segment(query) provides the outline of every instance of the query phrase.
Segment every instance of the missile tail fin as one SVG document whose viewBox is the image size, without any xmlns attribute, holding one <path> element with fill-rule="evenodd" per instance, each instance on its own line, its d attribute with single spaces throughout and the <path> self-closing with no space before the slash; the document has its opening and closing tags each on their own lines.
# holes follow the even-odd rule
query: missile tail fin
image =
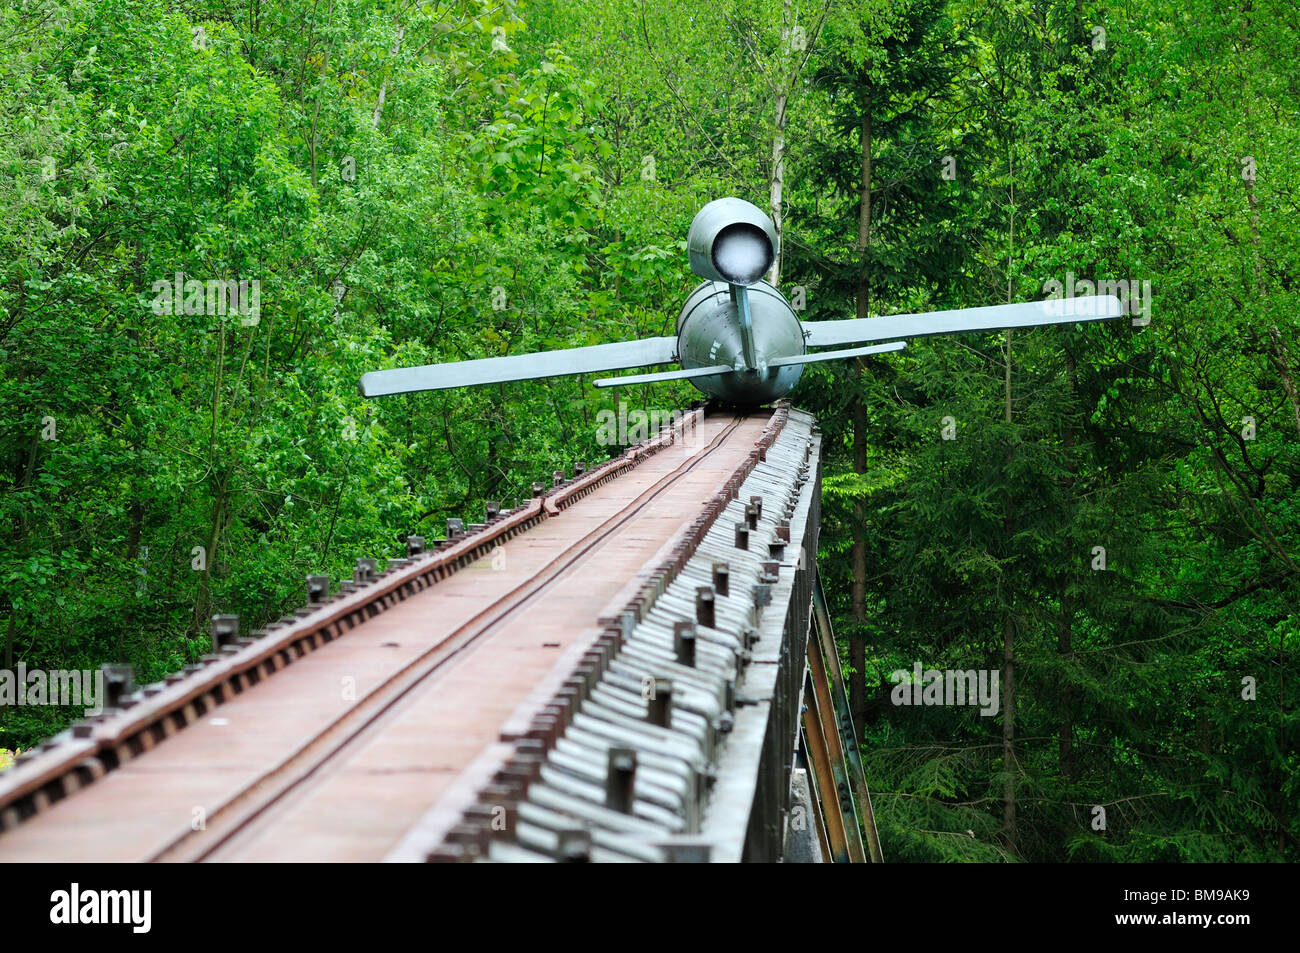
<svg viewBox="0 0 1300 953">
<path fill-rule="evenodd" d="M 686 368 L 677 370 L 619 377 L 603 378 L 593 381 L 594 386 L 602 388 L 696 378 L 734 372 L 734 368 L 726 364 L 706 367 Z"/>
<path fill-rule="evenodd" d="M 775 359 L 768 362 L 768 367 L 776 367 L 843 359 L 902 350 L 906 347 L 906 342 L 898 341 L 880 345 L 831 351 L 813 352 Z"/>
</svg>

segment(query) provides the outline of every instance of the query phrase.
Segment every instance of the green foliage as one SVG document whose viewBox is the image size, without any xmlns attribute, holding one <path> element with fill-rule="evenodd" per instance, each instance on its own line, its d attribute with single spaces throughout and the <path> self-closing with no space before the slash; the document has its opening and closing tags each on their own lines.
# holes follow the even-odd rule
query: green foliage
<svg viewBox="0 0 1300 953">
<path fill-rule="evenodd" d="M 818 410 L 828 447 L 821 569 L 842 615 L 837 632 L 866 639 L 868 770 L 884 840 L 900 859 L 985 859 L 1076 860 L 1272 860 L 1295 857 L 1295 662 L 1300 424 L 1295 396 L 1294 243 L 1282 238 L 1288 200 L 1275 190 L 1293 178 L 1296 91 L 1278 80 L 1279 38 L 1240 13 L 1207 6 L 1192 18 L 1156 1 L 1125 12 L 1054 5 L 946 4 L 965 43 L 959 81 L 944 85 L 921 112 L 897 123 L 933 71 L 878 69 L 928 29 L 923 51 L 936 65 L 947 52 L 935 4 L 904 4 L 911 16 L 884 23 L 865 14 L 826 51 L 822 68 L 845 119 L 827 126 L 815 181 L 831 190 L 802 196 L 804 210 L 857 206 L 863 104 L 872 110 L 876 172 L 872 244 L 825 287 L 818 307 L 851 314 L 863 277 L 875 311 L 914 310 L 937 292 L 960 306 L 1043 296 L 1047 279 L 1148 280 L 1155 289 L 1150 326 L 1046 330 L 927 343 L 852 375 L 829 367 L 810 374 L 802 400 Z M 927 667 L 1007 670 L 1002 657 L 1008 625 L 1015 648 L 1014 762 L 1004 761 L 1003 721 L 960 708 L 899 708 L 890 704 L 888 673 L 919 660 Z M 932 243 L 892 219 L 903 201 L 918 202 L 916 217 L 961 234 L 965 248 L 956 259 L 931 257 Z M 866 542 L 865 619 L 856 623 L 849 606 L 854 528 Z M 866 472 L 853 464 L 852 394 L 865 403 Z M 959 173 L 945 195 L 926 168 L 948 150 Z M 792 228 L 851 223 L 845 212 L 791 215 Z M 1241 157 L 1268 153 L 1269 179 L 1243 180 Z M 896 181 L 930 182 L 888 208 Z M 1095 47 L 1093 25 L 1103 23 L 1111 42 Z M 1004 820 L 1008 793 L 1016 806 L 1016 827 Z M 827 273 L 811 255 L 808 282 Z M 846 72 L 859 96 L 842 95 Z M 1247 676 L 1258 692 L 1243 698 Z"/>
<path fill-rule="evenodd" d="M 1151 281 L 1152 322 L 923 340 L 899 355 L 807 369 L 795 400 L 818 414 L 825 437 L 821 570 L 841 636 L 862 645 L 864 752 L 886 855 L 895 860 L 1279 860 L 1297 855 L 1296 653 L 1300 630 L 1300 427 L 1294 182 L 1300 172 L 1295 45 L 1286 0 L 1125 4 L 898 0 L 814 3 L 648 0 L 496 2 L 17 0 L 0 9 L 0 586 L 14 611 L 0 622 L 0 664 L 69 669 L 126 659 L 149 681 L 204 652 L 208 616 L 233 611 L 252 629 L 302 601 L 306 573 L 350 574 L 354 557 L 393 555 L 408 532 L 437 536 L 445 517 L 479 518 L 484 500 L 524 498 L 537 475 L 601 456 L 595 415 L 618 400 L 668 411 L 696 398 L 680 381 L 609 396 L 570 379 L 363 401 L 355 387 L 365 370 L 669 334 L 692 281 L 683 264 L 685 229 L 703 201 L 732 193 L 767 206 L 778 127 L 785 143 L 783 287 L 803 286 L 811 320 L 1042 298 L 1046 280 Z M 1014 645 L 1013 745 L 1004 748 L 1002 714 L 890 704 L 888 673 L 903 667 L 1001 669 L 1007 632 Z M 259 315 L 158 312 L 158 283 L 186 279 L 258 281 Z M 48 708 L 0 709 L 0 744 L 28 747 L 76 715 Z M 864 126 L 871 183 L 863 219 Z"/>
</svg>

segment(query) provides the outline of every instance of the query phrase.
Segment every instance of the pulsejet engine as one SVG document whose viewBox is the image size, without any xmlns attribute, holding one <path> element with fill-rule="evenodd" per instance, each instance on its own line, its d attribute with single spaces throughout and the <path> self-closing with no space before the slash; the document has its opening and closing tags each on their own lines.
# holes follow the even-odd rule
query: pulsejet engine
<svg viewBox="0 0 1300 953">
<path fill-rule="evenodd" d="M 757 406 L 783 397 L 796 385 L 805 364 L 900 350 L 908 338 L 1113 319 L 1125 314 L 1123 303 L 1111 294 L 913 314 L 801 323 L 784 295 L 763 278 L 775 259 L 778 241 L 772 220 L 753 204 L 732 196 L 707 203 L 696 215 L 689 230 L 687 246 L 690 269 L 704 281 L 689 295 L 677 319 L 677 335 L 561 350 L 370 372 L 362 376 L 359 389 L 367 397 L 676 364 L 676 369 L 594 380 L 595 386 L 604 387 L 686 379 L 705 394 L 738 406 Z"/>
</svg>

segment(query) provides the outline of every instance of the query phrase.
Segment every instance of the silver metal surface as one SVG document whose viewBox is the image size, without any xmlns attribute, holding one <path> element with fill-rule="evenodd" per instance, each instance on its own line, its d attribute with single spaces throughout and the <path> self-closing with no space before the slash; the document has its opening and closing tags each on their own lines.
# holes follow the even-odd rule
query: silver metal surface
<svg viewBox="0 0 1300 953">
<path fill-rule="evenodd" d="M 759 369 L 754 340 L 752 314 L 750 309 L 747 288 L 743 286 L 732 284 L 729 289 L 731 300 L 736 309 L 742 344 L 742 354 L 746 371 Z"/>
<path fill-rule="evenodd" d="M 703 279 L 743 285 L 753 284 L 771 267 L 778 244 L 775 228 L 770 218 L 753 204 L 735 197 L 728 197 L 709 202 L 696 214 L 688 233 L 687 245 L 689 262 L 692 272 Z"/>
<path fill-rule="evenodd" d="M 593 381 L 594 386 L 603 388 L 663 381 L 687 379 L 733 372 L 734 368 L 728 365 L 717 365 L 703 368 L 685 368 L 677 370 L 599 379 Z"/>
<path fill-rule="evenodd" d="M 925 313 L 803 323 L 808 347 L 823 347 L 862 343 L 894 338 L 913 338 L 949 334 L 1108 320 L 1124 316 L 1124 307 L 1117 297 L 1110 295 L 1059 299 Z"/>
<path fill-rule="evenodd" d="M 873 354 L 899 351 L 906 347 L 906 342 L 900 341 L 882 345 L 875 345 L 857 348 L 820 352 L 815 352 L 770 360 L 768 365 L 778 367 L 792 365 L 851 358 Z"/>
<path fill-rule="evenodd" d="M 784 297 L 769 283 L 761 281 L 745 290 L 752 324 L 753 370 L 693 378 L 694 385 L 707 394 L 737 405 L 757 405 L 778 399 L 794 387 L 802 373 L 801 366 L 775 366 L 772 362 L 780 358 L 804 354 L 803 334 L 798 319 Z M 692 368 L 725 365 L 739 369 L 746 366 L 744 332 L 737 308 L 727 283 L 713 281 L 700 284 L 688 298 L 678 319 L 678 356 L 683 367 Z"/>
<path fill-rule="evenodd" d="M 554 351 L 369 372 L 362 376 L 360 386 L 361 395 L 368 397 L 616 370 L 675 362 L 677 341 L 669 336 Z"/>
</svg>

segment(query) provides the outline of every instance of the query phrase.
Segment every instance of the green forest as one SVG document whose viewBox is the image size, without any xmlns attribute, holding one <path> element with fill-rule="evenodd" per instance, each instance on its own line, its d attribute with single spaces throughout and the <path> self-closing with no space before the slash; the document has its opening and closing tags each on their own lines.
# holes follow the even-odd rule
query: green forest
<svg viewBox="0 0 1300 953">
<path fill-rule="evenodd" d="M 601 411 L 671 412 L 699 399 L 687 381 L 597 391 L 588 376 L 365 400 L 357 384 L 365 371 L 667 335 L 696 280 L 686 266 L 686 228 L 708 200 L 737 195 L 770 213 L 783 240 L 771 276 L 807 321 L 970 307 L 1123 289 L 1133 315 L 1125 320 L 919 340 L 900 353 L 809 366 L 791 399 L 817 416 L 825 438 L 820 570 L 834 616 L 884 852 L 889 861 L 1295 861 L 1300 855 L 1296 656 L 1300 643 L 1300 124 L 1300 7 L 1288 0 L 152 0 L 2 0 L 0 33 L 0 668 L 89 668 L 126 661 L 144 684 L 208 652 L 210 616 L 234 612 L 248 631 L 304 603 L 306 574 L 349 577 L 357 557 L 396 558 L 408 533 L 442 537 L 448 517 L 480 522 L 489 499 L 511 505 L 554 471 L 621 452 L 598 441 Z M 922 668 L 1000 670 L 1001 709 L 896 706 L 889 673 Z M 74 720 L 76 709 L 0 706 L 0 749 L 27 749 Z M 203 288 L 225 281 L 255 289 L 251 309 L 204 308 Z"/>
</svg>

